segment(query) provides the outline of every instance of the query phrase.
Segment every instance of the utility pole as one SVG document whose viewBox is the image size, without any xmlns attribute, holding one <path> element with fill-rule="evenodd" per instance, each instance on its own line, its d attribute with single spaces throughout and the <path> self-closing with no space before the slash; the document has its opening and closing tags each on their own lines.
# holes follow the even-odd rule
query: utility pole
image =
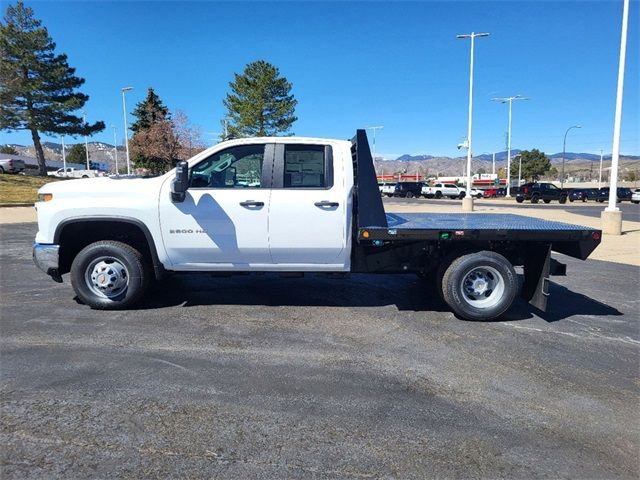
<svg viewBox="0 0 640 480">
<path fill-rule="evenodd" d="M 524 97 L 520 95 L 514 96 L 497 98 L 493 98 L 492 101 L 496 101 L 500 103 L 509 103 L 508 120 L 507 152 L 507 160 L 506 197 L 509 198 L 511 197 L 510 192 L 511 188 L 511 137 L 512 115 L 512 104 L 514 100 L 529 100 L 529 97 Z"/>
<path fill-rule="evenodd" d="M 86 134 L 84 137 L 85 143 L 86 163 L 86 169 L 89 170 L 90 168 L 89 156 L 88 147 L 88 142 Z M 83 121 L 86 125 L 86 113 L 82 110 L 83 116 Z"/>
<path fill-rule="evenodd" d="M 66 152 L 64 138 L 64 134 L 61 138 L 62 146 L 62 150 L 63 168 L 63 172 L 66 173 Z"/>
<path fill-rule="evenodd" d="M 598 185 L 598 189 L 602 188 L 601 187 L 602 176 L 603 158 L 603 149 L 601 149 L 600 154 L 600 163 L 599 172 Z"/>
<path fill-rule="evenodd" d="M 116 128 L 115 125 L 112 125 L 114 142 L 114 149 L 115 167 L 115 171 L 116 175 L 119 175 L 118 157 L 117 144 Z"/>
<path fill-rule="evenodd" d="M 495 152 L 493 152 L 492 159 L 492 174 L 495 175 Z"/>
<path fill-rule="evenodd" d="M 470 193 L 472 185 L 471 170 L 472 146 L 472 121 L 473 99 L 473 84 L 474 62 L 474 46 L 476 37 L 488 37 L 490 33 L 478 33 L 472 32 L 469 34 L 460 34 L 455 37 L 459 39 L 464 39 L 469 38 L 471 42 L 470 55 L 469 92 L 468 123 L 468 133 L 467 138 L 468 142 L 466 174 L 466 188 L 467 194 L 463 199 L 463 211 L 473 211 L 473 198 Z"/>
<path fill-rule="evenodd" d="M 384 126 L 373 126 L 371 127 L 366 127 L 366 129 L 369 129 L 373 131 L 373 160 L 375 163 L 376 155 L 376 131 L 384 128 Z"/>
<path fill-rule="evenodd" d="M 128 137 L 127 114 L 125 97 L 125 93 L 128 91 L 133 90 L 133 87 L 125 87 L 121 89 L 122 95 L 123 106 L 124 124 L 124 130 L 126 151 L 127 171 L 127 175 L 130 175 L 131 171 L 130 170 L 130 159 Z"/>
</svg>

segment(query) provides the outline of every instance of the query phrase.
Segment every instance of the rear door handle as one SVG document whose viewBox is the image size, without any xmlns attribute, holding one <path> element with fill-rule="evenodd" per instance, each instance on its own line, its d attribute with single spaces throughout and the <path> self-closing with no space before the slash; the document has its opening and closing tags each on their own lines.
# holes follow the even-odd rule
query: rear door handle
<svg viewBox="0 0 640 480">
<path fill-rule="evenodd" d="M 264 206 L 264 202 L 259 201 L 247 200 L 239 203 L 241 206 L 246 207 L 262 207 Z"/>
<path fill-rule="evenodd" d="M 340 203 L 324 200 L 323 201 L 315 202 L 314 205 L 321 208 L 324 207 L 338 207 Z"/>
</svg>

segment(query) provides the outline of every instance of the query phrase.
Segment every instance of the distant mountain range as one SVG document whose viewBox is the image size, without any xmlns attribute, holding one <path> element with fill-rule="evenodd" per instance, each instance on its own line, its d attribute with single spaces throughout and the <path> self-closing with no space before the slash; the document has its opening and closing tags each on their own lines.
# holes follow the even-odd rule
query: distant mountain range
<svg viewBox="0 0 640 480">
<path fill-rule="evenodd" d="M 430 155 L 413 155 L 405 154 L 395 159 L 395 161 L 421 161 L 435 159 L 451 159 L 462 158 L 466 159 L 466 155 L 458 157 L 438 157 Z M 599 161 L 601 156 L 597 154 L 566 152 L 564 155 L 565 161 L 572 160 Z M 473 160 L 486 161 L 492 161 L 492 154 L 481 154 L 473 157 Z M 502 151 L 495 154 L 496 161 L 506 161 L 508 156 L 508 151 Z M 562 160 L 563 155 L 561 152 L 546 156 L 554 163 L 554 160 Z M 640 156 L 625 155 L 620 156 L 629 160 L 639 160 Z M 512 159 L 522 151 L 518 149 L 511 150 Z M 604 155 L 602 160 L 610 160 L 612 155 Z"/>
</svg>

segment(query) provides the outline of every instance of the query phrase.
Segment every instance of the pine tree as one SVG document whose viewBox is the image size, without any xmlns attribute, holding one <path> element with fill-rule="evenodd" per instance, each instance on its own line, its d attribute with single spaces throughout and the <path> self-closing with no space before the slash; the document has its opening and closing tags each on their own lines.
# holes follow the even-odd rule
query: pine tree
<svg viewBox="0 0 640 480">
<path fill-rule="evenodd" d="M 0 153 L 8 154 L 13 155 L 18 155 L 18 151 L 13 147 L 9 145 L 3 145 L 0 149 Z"/>
<path fill-rule="evenodd" d="M 295 108 L 297 101 L 291 93 L 292 85 L 285 77 L 281 77 L 278 68 L 263 60 L 250 63 L 246 66 L 242 74 L 234 74 L 234 81 L 230 83 L 231 93 L 227 94 L 224 104 L 228 111 L 225 117 L 229 120 L 228 127 L 229 135 L 235 137 L 260 136 L 274 136 L 278 134 L 287 133 L 297 118 L 295 114 Z"/>
<path fill-rule="evenodd" d="M 146 98 L 137 104 L 132 114 L 136 119 L 134 123 L 130 127 L 134 134 L 149 128 L 154 124 L 171 118 L 167 107 L 163 103 L 159 96 L 154 92 L 153 88 L 149 87 Z"/>
<path fill-rule="evenodd" d="M 84 144 L 80 143 L 78 144 L 74 144 L 66 154 L 66 161 L 69 163 L 82 164 L 83 166 L 86 162 L 86 149 Z"/>
<path fill-rule="evenodd" d="M 551 170 L 552 166 L 550 160 L 545 154 L 537 149 L 533 149 L 530 151 L 524 150 L 519 153 L 522 169 L 521 168 L 522 177 L 529 178 L 533 181 L 538 180 L 540 176 Z M 514 171 L 513 166 L 511 171 Z"/>
<path fill-rule="evenodd" d="M 69 66 L 66 54 L 55 54 L 55 45 L 47 30 L 34 16 L 32 9 L 24 6 L 23 1 L 18 1 L 15 6 L 9 5 L 4 20 L 0 25 L 0 130 L 30 130 L 38 161 L 40 175 L 46 175 L 45 157 L 40 138 L 40 133 L 48 134 L 89 135 L 104 129 L 104 123 L 100 121 L 91 125 L 72 113 L 83 107 L 89 97 L 76 90 L 84 83 L 84 79 L 75 76 L 75 69 Z"/>
</svg>

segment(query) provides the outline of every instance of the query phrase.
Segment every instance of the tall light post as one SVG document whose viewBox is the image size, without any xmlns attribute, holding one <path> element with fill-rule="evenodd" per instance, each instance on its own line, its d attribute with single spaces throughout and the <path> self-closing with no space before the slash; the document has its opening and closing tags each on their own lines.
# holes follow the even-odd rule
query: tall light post
<svg viewBox="0 0 640 480">
<path fill-rule="evenodd" d="M 561 172 L 561 188 L 563 188 L 565 176 L 565 162 L 566 144 L 566 140 L 568 132 L 572 129 L 577 129 L 581 128 L 581 125 L 575 125 L 568 128 L 565 133 L 563 143 L 562 167 Z"/>
<path fill-rule="evenodd" d="M 610 177 L 609 204 L 602 213 L 603 232 L 609 234 L 620 235 L 622 232 L 622 212 L 616 207 L 617 195 L 618 166 L 619 162 L 620 138 L 625 67 L 627 35 L 629 4 L 629 0 L 624 0 L 623 7 L 619 63 L 617 89 L 612 151 L 612 157 Z"/>
<path fill-rule="evenodd" d="M 88 147 L 88 140 L 86 135 L 84 136 L 85 144 L 86 164 L 86 169 L 89 170 L 90 168 L 89 156 Z M 83 121 L 86 125 L 86 115 L 85 111 L 82 111 L 83 115 Z"/>
<path fill-rule="evenodd" d="M 376 154 L 376 131 L 384 128 L 384 126 L 373 126 L 371 127 L 366 127 L 366 129 L 369 129 L 373 131 L 373 159 L 375 162 Z"/>
<path fill-rule="evenodd" d="M 512 117 L 512 105 L 513 101 L 522 100 L 529 100 L 529 97 L 525 97 L 520 95 L 508 97 L 493 98 L 492 100 L 501 103 L 508 103 L 509 107 L 508 116 L 508 129 L 507 152 L 507 167 L 506 190 L 506 197 L 510 198 L 511 182 L 511 139 Z"/>
<path fill-rule="evenodd" d="M 495 175 L 495 152 L 493 152 L 492 157 L 492 175 Z"/>
<path fill-rule="evenodd" d="M 63 168 L 63 172 L 66 173 L 66 152 L 64 138 L 64 134 L 62 137 L 61 135 L 62 150 Z"/>
<path fill-rule="evenodd" d="M 127 112 L 126 108 L 125 93 L 129 91 L 133 90 L 133 87 L 125 87 L 121 89 L 122 95 L 123 106 L 124 126 L 125 143 L 126 149 L 127 171 L 127 175 L 130 175 L 130 159 L 128 137 Z"/>
<path fill-rule="evenodd" d="M 467 194 L 463 199 L 463 211 L 473 211 L 473 198 L 470 194 L 472 185 L 471 170 L 472 144 L 472 119 L 473 97 L 473 84 L 474 62 L 474 46 L 476 37 L 488 37 L 490 33 L 478 33 L 472 32 L 469 34 L 460 34 L 455 37 L 459 39 L 464 39 L 468 38 L 471 40 L 470 57 L 469 90 L 468 124 L 468 133 L 467 138 L 468 142 L 466 175 L 467 179 Z"/>
<path fill-rule="evenodd" d="M 598 185 L 598 189 L 602 188 L 601 187 L 602 176 L 603 158 L 603 149 L 601 149 L 600 154 L 600 163 L 599 170 Z"/>
<path fill-rule="evenodd" d="M 119 173 L 118 159 L 117 142 L 116 128 L 115 125 L 112 125 L 114 144 L 114 150 L 115 168 L 115 172 L 117 176 Z"/>
</svg>

